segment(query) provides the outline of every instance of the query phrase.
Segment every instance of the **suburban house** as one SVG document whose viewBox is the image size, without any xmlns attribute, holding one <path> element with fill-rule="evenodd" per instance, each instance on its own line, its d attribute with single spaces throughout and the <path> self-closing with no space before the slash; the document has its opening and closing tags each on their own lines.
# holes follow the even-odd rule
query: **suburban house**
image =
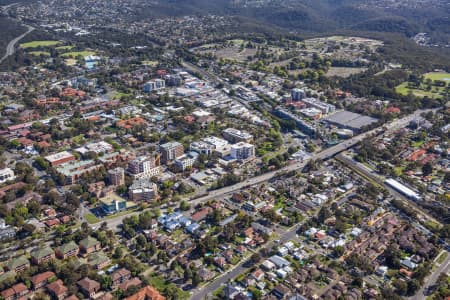
<svg viewBox="0 0 450 300">
<path fill-rule="evenodd" d="M 74 257 L 78 255 L 79 251 L 79 247 L 75 244 L 76 243 L 72 241 L 70 242 L 65 244 L 57 248 L 55 252 L 56 252 L 56 256 L 61 259 L 66 259 L 70 257 Z"/>
<path fill-rule="evenodd" d="M 40 273 L 31 277 L 31 281 L 34 290 L 37 290 L 47 285 L 50 279 L 55 277 L 55 273 L 54 273 L 50 271 L 45 271 L 47 272 Z"/>
<path fill-rule="evenodd" d="M 87 277 L 86 277 L 81 280 L 77 282 L 77 284 L 84 295 L 89 298 L 94 298 L 95 294 L 100 291 L 101 288 L 100 283 Z"/>
<path fill-rule="evenodd" d="M 18 283 L 10 288 L 2 291 L 0 295 L 4 300 L 11 300 L 22 299 L 28 295 L 29 291 L 27 287 L 22 283 Z"/>
<path fill-rule="evenodd" d="M 128 270 L 124 268 L 122 268 L 115 271 L 111 274 L 112 283 L 112 287 L 115 288 L 116 288 L 121 284 L 131 279 L 131 272 Z"/>
<path fill-rule="evenodd" d="M 53 297 L 53 299 L 61 300 L 65 298 L 67 296 L 68 292 L 67 286 L 66 288 L 61 280 L 59 278 L 58 280 L 49 284 L 48 284 L 46 288 L 48 293 Z"/>
<path fill-rule="evenodd" d="M 166 298 L 159 293 L 154 287 L 148 285 L 138 291 L 137 293 L 126 298 L 123 300 L 165 300 Z"/>
</svg>

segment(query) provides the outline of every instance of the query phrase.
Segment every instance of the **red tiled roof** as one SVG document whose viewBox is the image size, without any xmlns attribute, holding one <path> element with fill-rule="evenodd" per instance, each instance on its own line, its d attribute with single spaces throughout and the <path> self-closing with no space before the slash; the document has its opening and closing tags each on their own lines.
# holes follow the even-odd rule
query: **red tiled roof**
<svg viewBox="0 0 450 300">
<path fill-rule="evenodd" d="M 31 276 L 31 281 L 34 287 L 40 283 L 47 280 L 52 277 L 56 274 L 50 271 L 48 271 L 36 275 L 32 277 Z"/>
<path fill-rule="evenodd" d="M 58 280 L 54 282 L 47 285 L 47 290 L 51 291 L 54 294 L 60 296 L 58 295 L 62 295 L 68 291 L 67 287 L 65 287 L 62 281 L 63 280 L 58 279 Z"/>
<path fill-rule="evenodd" d="M 165 300 L 166 298 L 159 293 L 154 287 L 147 285 L 147 286 L 138 291 L 137 293 L 129 297 L 125 298 L 125 300 Z"/>
</svg>

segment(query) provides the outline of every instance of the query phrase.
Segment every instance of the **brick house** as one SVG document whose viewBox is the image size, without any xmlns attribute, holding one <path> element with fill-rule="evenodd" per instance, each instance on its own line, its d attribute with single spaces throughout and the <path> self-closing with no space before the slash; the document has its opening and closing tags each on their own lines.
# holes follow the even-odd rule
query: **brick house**
<svg viewBox="0 0 450 300">
<path fill-rule="evenodd" d="M 80 241 L 79 244 L 80 251 L 85 254 L 89 254 L 93 252 L 99 251 L 101 248 L 101 243 L 96 239 L 90 236 L 88 236 L 88 237 Z"/>
<path fill-rule="evenodd" d="M 48 271 L 46 272 L 40 273 L 31 277 L 31 281 L 34 290 L 37 290 L 47 285 L 50 279 L 54 277 L 55 275 L 56 274 L 50 271 Z"/>
<path fill-rule="evenodd" d="M 0 296 L 4 298 L 4 300 L 13 300 L 20 299 L 26 297 L 29 293 L 29 291 L 27 287 L 22 283 L 18 283 L 10 288 L 0 292 Z"/>
<path fill-rule="evenodd" d="M 77 284 L 81 291 L 86 297 L 90 298 L 94 298 L 95 294 L 100 291 L 101 288 L 100 283 L 87 277 L 86 277 L 81 280 L 77 282 Z"/>
<path fill-rule="evenodd" d="M 32 263 L 38 265 L 42 263 L 44 263 L 54 259 L 55 258 L 55 254 L 53 250 L 49 247 L 45 247 L 41 248 L 37 248 L 33 250 L 30 252 L 31 260 Z"/>
<path fill-rule="evenodd" d="M 79 251 L 79 247 L 72 241 L 70 242 L 65 244 L 57 248 L 55 252 L 57 257 L 61 259 L 66 259 L 70 257 L 74 257 L 78 255 Z"/>
<path fill-rule="evenodd" d="M 53 299 L 61 300 L 65 298 L 67 296 L 68 292 L 67 286 L 66 288 L 61 280 L 59 278 L 58 280 L 49 284 L 48 284 L 46 288 L 48 293 L 52 296 Z"/>
<path fill-rule="evenodd" d="M 116 288 L 121 284 L 131 279 L 131 272 L 128 270 L 124 268 L 122 268 L 115 271 L 111 274 L 112 283 L 112 287 L 115 288 Z"/>
</svg>

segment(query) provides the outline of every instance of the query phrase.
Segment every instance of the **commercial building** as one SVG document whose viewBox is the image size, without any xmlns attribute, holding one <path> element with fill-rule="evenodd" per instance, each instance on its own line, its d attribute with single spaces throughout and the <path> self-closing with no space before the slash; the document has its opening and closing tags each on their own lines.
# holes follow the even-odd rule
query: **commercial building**
<svg viewBox="0 0 450 300">
<path fill-rule="evenodd" d="M 363 128 L 372 124 L 378 122 L 378 120 L 374 118 L 367 116 L 362 115 L 348 111 L 339 111 L 324 118 L 323 120 L 338 127 L 352 130 L 356 133 L 360 132 Z"/>
<path fill-rule="evenodd" d="M 314 119 L 316 120 L 321 118 L 322 116 L 322 111 L 318 109 L 313 107 L 309 107 L 309 108 L 300 109 L 299 112 L 305 116 L 309 118 Z"/>
<path fill-rule="evenodd" d="M 124 185 L 125 183 L 124 169 L 120 167 L 117 167 L 117 168 L 109 170 L 108 171 L 108 177 L 110 184 L 117 186 Z"/>
<path fill-rule="evenodd" d="M 184 153 L 184 148 L 182 144 L 178 142 L 171 142 L 164 144 L 160 145 L 161 157 L 162 162 L 165 163 L 173 161 L 177 158 L 182 156 Z"/>
<path fill-rule="evenodd" d="M 299 101 L 305 98 L 306 96 L 306 94 L 304 90 L 303 89 L 293 88 L 291 92 L 291 97 L 293 101 Z"/>
<path fill-rule="evenodd" d="M 327 114 L 335 111 L 335 107 L 334 105 L 323 102 L 315 98 L 306 98 L 302 99 L 303 104 L 304 103 L 309 107 L 313 107 L 320 110 L 323 114 Z"/>
<path fill-rule="evenodd" d="M 145 93 L 149 93 L 153 91 L 157 91 L 165 88 L 165 81 L 161 79 L 155 79 L 150 81 L 149 81 L 144 84 L 144 91 Z"/>
<path fill-rule="evenodd" d="M 231 146 L 231 157 L 238 160 L 243 160 L 253 158 L 255 155 L 255 149 L 254 145 L 248 143 L 242 142 L 237 143 Z"/>
<path fill-rule="evenodd" d="M 4 182 L 13 180 L 15 179 L 15 175 L 13 170 L 9 168 L 5 168 L 0 170 L 0 184 L 4 183 Z"/>
<path fill-rule="evenodd" d="M 134 181 L 132 185 L 130 186 L 129 191 L 129 195 L 131 200 L 136 201 L 149 201 L 155 199 L 157 195 L 157 185 L 154 183 L 149 179 L 142 178 Z"/>
<path fill-rule="evenodd" d="M 86 160 L 82 161 L 71 162 L 65 163 L 58 166 L 57 170 L 60 174 L 64 175 L 67 184 L 73 184 L 77 182 L 81 177 L 89 173 L 97 171 L 102 165 L 97 164 L 92 160 Z"/>
<path fill-rule="evenodd" d="M 402 194 L 407 197 L 413 200 L 417 200 L 416 201 L 421 199 L 421 196 L 416 192 L 402 184 L 395 180 L 391 178 L 388 179 L 384 182 L 389 186 Z"/>
<path fill-rule="evenodd" d="M 179 170 L 184 171 L 193 167 L 194 163 L 197 161 L 198 157 L 199 154 L 195 152 L 192 151 L 180 157 L 175 160 L 175 164 Z"/>
<path fill-rule="evenodd" d="M 294 121 L 298 129 L 304 133 L 310 136 L 314 136 L 316 133 L 316 127 L 308 123 L 304 120 L 298 116 L 283 108 L 279 107 L 277 107 L 275 111 L 275 114 L 280 117 L 285 119 L 292 120 Z"/>
<path fill-rule="evenodd" d="M 218 156 L 222 157 L 226 156 L 230 154 L 231 147 L 229 143 L 225 140 L 214 136 L 204 137 L 201 141 L 194 142 L 190 144 L 190 150 L 198 153 L 202 153 L 207 155 L 211 155 L 215 152 Z"/>
<path fill-rule="evenodd" d="M 54 167 L 68 162 L 73 161 L 76 159 L 74 155 L 73 155 L 67 151 L 62 151 L 64 152 L 61 152 L 46 156 L 45 159 Z"/>
<path fill-rule="evenodd" d="M 104 213 L 110 215 L 108 214 L 113 214 L 127 209 L 128 208 L 126 200 L 122 198 L 115 194 L 112 194 L 100 199 L 99 198 L 101 208 Z"/>
<path fill-rule="evenodd" d="M 75 149 L 75 151 L 76 151 L 83 155 L 89 152 L 93 152 L 97 154 L 104 153 L 109 153 L 113 151 L 114 149 L 112 145 L 106 142 L 102 141 L 98 142 L 96 142 L 87 144 L 81 147 Z"/>
<path fill-rule="evenodd" d="M 0 240 L 14 238 L 16 234 L 16 229 L 15 231 L 14 227 L 7 225 L 6 224 L 4 219 L 0 218 Z"/>
<path fill-rule="evenodd" d="M 223 137 L 231 143 L 244 142 L 250 143 L 253 139 L 252 135 L 246 131 L 236 129 L 232 128 L 228 128 L 222 131 L 222 133 Z"/>
<path fill-rule="evenodd" d="M 171 74 L 164 76 L 167 85 L 170 86 L 181 86 L 181 85 L 183 82 L 183 80 L 181 76 L 177 74 L 173 75 Z"/>
<path fill-rule="evenodd" d="M 154 154 L 150 156 L 140 156 L 129 162 L 128 167 L 128 172 L 135 178 L 149 178 L 157 175 L 161 172 L 160 163 L 160 154 Z"/>
</svg>

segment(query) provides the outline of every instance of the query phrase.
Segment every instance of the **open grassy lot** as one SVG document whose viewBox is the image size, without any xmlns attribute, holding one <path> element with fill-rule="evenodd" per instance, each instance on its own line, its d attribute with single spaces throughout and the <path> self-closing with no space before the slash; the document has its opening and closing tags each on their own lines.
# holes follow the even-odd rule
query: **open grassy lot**
<svg viewBox="0 0 450 300">
<path fill-rule="evenodd" d="M 141 62 L 143 63 L 141 64 L 153 67 L 156 67 L 159 63 L 158 61 L 154 61 L 146 60 Z"/>
<path fill-rule="evenodd" d="M 156 288 L 159 292 L 164 292 L 168 287 L 173 288 L 176 290 L 176 294 L 175 299 L 185 300 L 189 298 L 190 296 L 189 292 L 184 291 L 176 287 L 176 285 L 172 283 L 167 282 L 165 279 L 160 276 L 151 276 L 150 280 L 149 280 L 151 285 Z"/>
<path fill-rule="evenodd" d="M 439 80 L 445 82 L 447 87 L 450 86 L 450 73 L 441 73 L 433 72 L 431 73 L 424 74 L 424 79 L 419 86 L 415 86 L 408 82 L 404 82 L 396 87 L 396 93 L 403 95 L 407 95 L 411 93 L 416 96 L 420 97 L 424 97 L 426 96 L 430 98 L 442 98 L 444 93 L 445 93 L 446 87 L 442 86 L 438 86 L 434 84 L 434 81 Z M 433 81 L 429 87 L 427 82 L 429 80 Z"/>
<path fill-rule="evenodd" d="M 74 46 L 68 45 L 66 46 L 61 46 L 54 48 L 57 50 L 72 50 L 70 49 L 74 48 Z"/>
<path fill-rule="evenodd" d="M 58 41 L 47 40 L 45 41 L 34 41 L 20 44 L 20 47 L 24 49 L 34 48 L 41 47 L 50 47 L 55 46 L 60 44 L 62 42 Z"/>
<path fill-rule="evenodd" d="M 46 56 L 50 56 L 50 52 L 44 51 L 32 51 L 28 53 L 34 56 L 38 56 L 42 55 Z"/>
<path fill-rule="evenodd" d="M 450 73 L 440 72 L 432 72 L 424 74 L 425 81 L 427 79 L 431 79 L 432 81 L 439 80 L 445 81 L 448 83 L 450 83 Z"/>
<path fill-rule="evenodd" d="M 85 213 L 85 218 L 88 223 L 91 224 L 97 223 L 101 221 L 95 216 L 95 215 L 91 213 L 87 213 L 86 215 Z"/>
<path fill-rule="evenodd" d="M 61 57 L 68 58 L 77 58 L 79 56 L 85 57 L 86 56 L 93 55 L 97 54 L 93 51 L 72 51 L 74 52 L 69 52 L 61 54 Z"/>
<path fill-rule="evenodd" d="M 341 77 L 345 78 L 351 76 L 351 75 L 361 73 L 366 71 L 368 69 L 364 67 L 359 68 L 357 67 L 330 67 L 327 73 L 326 74 L 327 77 L 332 77 L 334 76 Z"/>
</svg>

